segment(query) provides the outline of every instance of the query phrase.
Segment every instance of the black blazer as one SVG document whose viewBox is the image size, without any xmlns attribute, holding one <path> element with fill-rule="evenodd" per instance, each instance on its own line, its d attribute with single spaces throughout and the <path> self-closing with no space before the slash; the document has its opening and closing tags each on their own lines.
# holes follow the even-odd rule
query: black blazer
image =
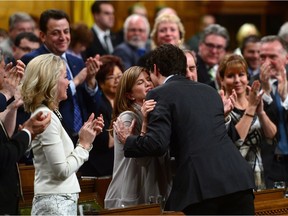
<svg viewBox="0 0 288 216">
<path fill-rule="evenodd" d="M 102 45 L 99 39 L 97 34 L 92 27 L 91 29 L 93 37 L 93 42 L 89 45 L 84 53 L 82 53 L 83 60 L 84 59 L 86 59 L 90 57 L 94 57 L 97 54 L 101 55 L 100 56 L 108 54 L 106 50 Z M 119 43 L 115 34 L 111 32 L 110 31 L 110 36 L 113 48 L 114 47 L 116 47 Z"/>
<path fill-rule="evenodd" d="M 14 135 L 11 139 L 7 138 L 2 127 L 0 125 L 0 187 L 0 214 L 2 215 L 6 214 L 13 215 L 19 215 L 19 200 L 20 196 L 19 177 L 18 169 L 16 164 L 25 152 L 28 146 L 29 142 L 29 137 L 26 131 L 21 131 Z"/>
<path fill-rule="evenodd" d="M 228 136 L 225 126 L 223 103 L 218 93 L 214 89 L 207 85 L 191 81 L 182 76 L 175 75 L 164 84 L 150 91 L 147 95 L 147 99 L 153 99 L 157 101 L 156 107 L 148 116 L 148 123 L 147 132 L 144 137 L 138 136 L 129 136 L 124 147 L 125 157 L 159 156 L 164 154 L 169 148 L 176 161 L 176 171 L 171 192 L 166 204 L 166 209 L 171 210 L 180 211 L 191 204 L 200 202 L 206 199 L 214 198 L 240 191 L 254 188 L 254 178 L 252 170 Z"/>
</svg>

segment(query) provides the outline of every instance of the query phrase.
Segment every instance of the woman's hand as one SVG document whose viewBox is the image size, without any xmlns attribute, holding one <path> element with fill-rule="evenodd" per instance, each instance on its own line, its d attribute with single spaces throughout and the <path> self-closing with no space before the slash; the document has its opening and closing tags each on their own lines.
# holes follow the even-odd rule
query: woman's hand
<svg viewBox="0 0 288 216">
<path fill-rule="evenodd" d="M 257 80 L 255 80 L 252 84 L 252 86 L 247 86 L 248 92 L 247 98 L 248 102 L 248 107 L 246 108 L 246 112 L 248 108 L 250 114 L 255 114 L 256 108 L 257 108 L 259 104 L 262 99 L 262 97 L 264 93 L 264 91 L 260 91 L 260 86 L 261 88 L 260 82 Z"/>
<path fill-rule="evenodd" d="M 142 114 L 144 118 L 147 118 L 149 112 L 150 112 L 154 109 L 157 102 L 152 99 L 145 101 L 145 99 L 142 101 L 144 101 L 142 106 L 141 109 Z"/>
<path fill-rule="evenodd" d="M 79 143 L 87 150 L 91 148 L 91 145 L 95 138 L 97 134 L 98 134 L 103 131 L 104 123 L 103 116 L 101 115 L 95 119 L 94 118 L 94 113 L 92 113 L 89 118 L 84 124 L 81 128 L 79 134 Z"/>
</svg>

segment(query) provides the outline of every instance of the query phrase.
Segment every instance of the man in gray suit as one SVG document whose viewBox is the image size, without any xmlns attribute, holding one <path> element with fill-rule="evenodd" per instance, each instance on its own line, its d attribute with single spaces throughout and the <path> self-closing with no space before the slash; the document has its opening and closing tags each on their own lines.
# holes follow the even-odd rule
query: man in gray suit
<svg viewBox="0 0 288 216">
<path fill-rule="evenodd" d="M 124 42 L 117 46 L 114 51 L 113 55 L 115 55 L 121 58 L 123 62 L 125 70 L 132 66 L 138 65 L 137 64 L 137 63 L 140 57 L 141 57 L 145 54 L 150 51 L 150 48 L 148 43 L 147 43 L 149 35 L 150 30 L 150 26 L 148 21 L 147 18 L 141 15 L 135 14 L 133 14 L 126 18 L 126 19 L 124 23 Z"/>
<path fill-rule="evenodd" d="M 219 94 L 214 89 L 207 85 L 185 79 L 186 69 L 186 58 L 182 50 L 170 44 L 165 44 L 151 52 L 147 60 L 147 68 L 150 72 L 151 80 L 157 87 L 148 92 L 146 99 L 154 99 L 157 103 L 153 111 L 149 112 L 147 130 L 142 132 L 140 136 L 130 136 L 134 124 L 127 129 L 119 122 L 114 123 L 114 127 L 119 139 L 124 145 L 124 157 L 162 156 L 169 149 L 171 157 L 175 157 L 176 167 L 172 190 L 165 206 L 165 210 L 182 211 L 186 214 L 240 214 L 254 214 L 254 197 L 253 193 L 254 181 L 252 169 L 241 155 L 227 134 L 224 117 L 223 104 Z"/>
</svg>

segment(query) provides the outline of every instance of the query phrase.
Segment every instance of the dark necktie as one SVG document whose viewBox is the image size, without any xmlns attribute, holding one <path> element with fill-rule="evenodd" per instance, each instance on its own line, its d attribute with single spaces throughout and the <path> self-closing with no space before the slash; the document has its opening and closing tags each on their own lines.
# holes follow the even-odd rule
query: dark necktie
<svg viewBox="0 0 288 216">
<path fill-rule="evenodd" d="M 76 95 L 72 95 L 74 108 L 74 114 L 73 129 L 75 133 L 78 133 L 80 129 L 82 126 L 82 120 L 80 108 L 77 100 L 77 95 L 75 94 Z M 67 63 L 66 59 L 63 58 L 66 64 L 66 67 L 68 80 L 72 80 L 71 73 L 71 72 Z"/>
<path fill-rule="evenodd" d="M 104 38 L 106 52 L 109 54 L 111 54 L 111 51 L 109 46 L 109 42 L 110 36 L 109 35 L 105 35 Z"/>
<path fill-rule="evenodd" d="M 278 145 L 279 150 L 284 154 L 288 154 L 288 149 L 287 136 L 285 128 L 285 127 L 284 108 L 282 107 L 281 102 L 281 98 L 278 92 L 277 86 L 278 87 L 277 83 L 275 83 L 276 88 L 275 95 L 275 101 L 277 106 L 279 119 L 278 125 L 278 129 L 280 136 L 280 137 Z"/>
<path fill-rule="evenodd" d="M 137 52 L 140 57 L 142 57 L 146 52 L 146 50 L 142 48 L 138 48 L 140 49 L 137 49 Z"/>
</svg>

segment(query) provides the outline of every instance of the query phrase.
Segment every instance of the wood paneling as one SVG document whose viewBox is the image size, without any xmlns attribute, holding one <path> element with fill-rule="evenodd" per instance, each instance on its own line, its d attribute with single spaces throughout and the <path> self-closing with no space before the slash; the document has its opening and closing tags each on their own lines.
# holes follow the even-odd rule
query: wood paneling
<svg viewBox="0 0 288 216">
<path fill-rule="evenodd" d="M 237 47 L 235 36 L 239 28 L 243 23 L 248 22 L 254 23 L 259 29 L 262 35 L 273 34 L 277 34 L 280 27 L 284 22 L 288 20 L 288 13 L 286 13 L 288 2 L 284 1 L 212 1 L 165 1 L 161 0 L 149 1 L 118 1 L 111 1 L 115 8 L 115 17 L 116 21 L 113 31 L 117 31 L 121 29 L 125 19 L 128 14 L 128 8 L 130 7 L 136 2 L 142 3 L 148 9 L 148 18 L 152 29 L 155 15 L 155 8 L 162 6 L 166 6 L 174 8 L 177 12 L 183 23 L 186 31 L 185 38 L 189 38 L 198 31 L 200 18 L 204 14 L 209 13 L 215 15 L 218 23 L 226 27 L 230 33 L 231 41 L 230 49 L 232 50 Z M 77 1 L 36 1 L 0 1 L 0 27 L 6 29 L 8 28 L 8 17 L 13 13 L 17 11 L 24 11 L 36 16 L 40 15 L 42 11 L 51 8 L 62 9 L 70 15 L 72 23 L 74 20 L 74 14 L 79 10 L 84 10 L 83 7 L 79 7 L 79 4 L 74 4 Z M 90 10 L 85 7 L 85 11 L 82 13 L 77 13 L 77 15 L 83 15 L 83 19 L 76 18 L 85 21 L 86 14 L 90 14 Z M 77 0 L 78 3 L 82 1 Z M 73 6 L 78 5 L 77 8 Z"/>
</svg>

